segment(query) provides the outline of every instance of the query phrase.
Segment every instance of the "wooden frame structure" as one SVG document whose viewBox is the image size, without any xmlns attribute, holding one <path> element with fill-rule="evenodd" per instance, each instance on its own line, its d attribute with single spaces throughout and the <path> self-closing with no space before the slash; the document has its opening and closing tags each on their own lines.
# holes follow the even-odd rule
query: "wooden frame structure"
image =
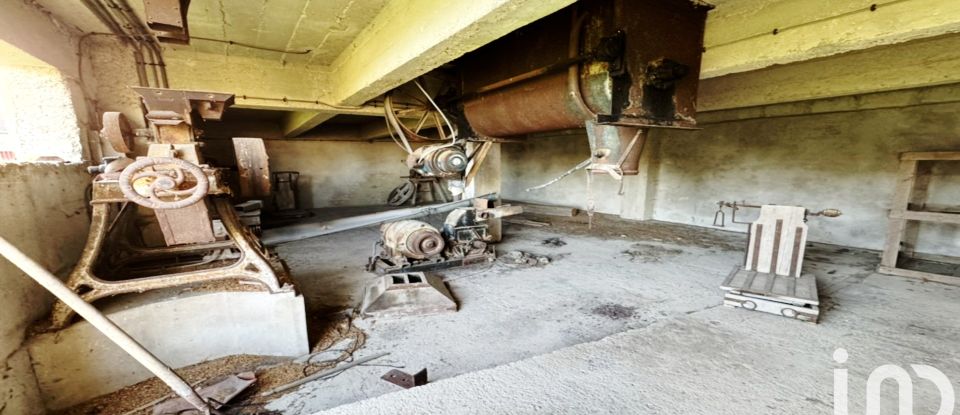
<svg viewBox="0 0 960 415">
<path fill-rule="evenodd" d="M 960 224 L 960 213 L 911 210 L 910 205 L 924 204 L 926 197 L 927 180 L 919 180 L 918 170 L 921 162 L 932 161 L 960 161 L 960 152 L 948 152 L 909 152 L 901 154 L 897 183 L 890 211 L 887 236 L 881 261 L 877 271 L 880 273 L 937 282 L 952 285 L 960 285 L 960 278 L 951 276 L 899 268 L 897 264 L 900 253 L 900 245 L 903 240 L 909 221 L 937 223 Z"/>
</svg>

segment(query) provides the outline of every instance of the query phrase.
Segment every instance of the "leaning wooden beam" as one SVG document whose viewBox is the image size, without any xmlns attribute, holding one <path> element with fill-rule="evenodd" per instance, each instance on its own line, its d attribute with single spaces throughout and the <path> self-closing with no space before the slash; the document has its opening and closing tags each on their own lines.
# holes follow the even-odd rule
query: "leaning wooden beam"
<svg viewBox="0 0 960 415">
<path fill-rule="evenodd" d="M 203 414 L 210 414 L 212 408 L 199 396 L 195 390 L 167 366 L 93 306 L 84 300 L 70 289 L 59 279 L 0 236 L 0 254 L 20 269 L 64 303 L 73 309 L 82 317 L 114 343 L 149 370 L 174 391 L 178 395 L 188 402 Z"/>
</svg>

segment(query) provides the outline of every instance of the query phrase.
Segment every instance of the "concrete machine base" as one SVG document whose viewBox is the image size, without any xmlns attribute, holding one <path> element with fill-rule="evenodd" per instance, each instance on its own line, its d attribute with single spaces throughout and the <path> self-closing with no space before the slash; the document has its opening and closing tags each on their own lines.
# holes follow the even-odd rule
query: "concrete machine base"
<svg viewBox="0 0 960 415">
<path fill-rule="evenodd" d="M 231 355 L 299 356 L 308 353 L 309 347 L 303 297 L 292 292 L 273 294 L 265 292 L 204 292 L 183 294 L 159 300 L 151 296 L 138 296 L 123 304 L 114 304 L 105 311 L 107 316 L 172 368 L 180 368 Z M 50 410 L 63 409 L 140 382 L 153 376 L 84 320 L 63 330 L 34 337 L 28 347 L 43 398 Z"/>
<path fill-rule="evenodd" d="M 374 280 L 366 289 L 361 309 L 363 314 L 378 317 L 400 317 L 404 316 L 437 314 L 457 311 L 457 305 L 445 283 L 437 275 L 427 275 L 422 272 L 412 272 L 410 273 L 399 273 L 383 275 Z"/>
</svg>

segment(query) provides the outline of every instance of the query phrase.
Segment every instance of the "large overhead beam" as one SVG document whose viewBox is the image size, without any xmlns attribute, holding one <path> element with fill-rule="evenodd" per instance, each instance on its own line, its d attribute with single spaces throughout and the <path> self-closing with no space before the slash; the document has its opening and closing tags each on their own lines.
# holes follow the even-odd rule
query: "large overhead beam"
<svg viewBox="0 0 960 415">
<path fill-rule="evenodd" d="M 571 4 L 574 0 L 485 0 L 463 1 L 435 0 L 412 0 L 408 1 L 390 1 L 378 15 L 336 60 L 331 67 L 334 101 L 341 104 L 358 105 L 508 33 Z"/>
<path fill-rule="evenodd" d="M 172 48 L 165 53 L 168 74 L 172 88 L 180 89 L 214 91 L 232 93 L 236 95 L 235 107 L 290 111 L 282 122 L 283 135 L 287 137 L 300 135 L 327 120 L 339 114 L 382 116 L 383 108 L 374 106 L 343 106 L 330 104 L 329 75 L 326 67 L 312 67 L 295 63 L 284 64 L 278 61 L 258 58 L 197 52 Z"/>
<path fill-rule="evenodd" d="M 574 0 L 540 0 L 536 1 L 508 0 L 453 2 L 441 0 L 415 0 L 407 2 L 389 2 L 378 15 L 337 59 L 331 67 L 330 79 L 335 87 L 331 102 L 337 105 L 358 105 L 512 31 L 570 4 Z M 284 134 L 288 137 L 295 137 L 319 125 L 333 116 L 327 111 L 292 113 L 284 119 Z"/>
<path fill-rule="evenodd" d="M 813 59 L 863 49 L 952 33 L 960 32 L 960 2 L 952 0 L 756 0 L 758 1 L 725 2 L 710 13 L 705 34 L 705 49 L 700 78 L 710 78 L 783 64 Z"/>
<path fill-rule="evenodd" d="M 960 83 L 960 33 L 893 45 L 878 47 L 829 57 L 704 80 L 700 84 L 698 110 L 702 112 L 813 100 L 854 95 Z"/>
<path fill-rule="evenodd" d="M 326 67 L 311 67 L 300 64 L 284 64 L 280 61 L 249 57 L 196 52 L 184 49 L 166 49 L 164 56 L 171 88 L 178 89 L 201 90 L 232 93 L 237 96 L 236 107 L 284 110 L 305 110 L 339 112 L 344 110 L 329 105 L 329 75 Z M 350 109 L 362 113 L 372 113 L 375 109 Z"/>
<path fill-rule="evenodd" d="M 336 113 L 316 111 L 298 111 L 289 113 L 283 118 L 282 123 L 283 133 L 285 137 L 295 137 L 304 133 L 337 115 Z M 382 116 L 383 112 L 381 109 L 380 113 Z"/>
</svg>

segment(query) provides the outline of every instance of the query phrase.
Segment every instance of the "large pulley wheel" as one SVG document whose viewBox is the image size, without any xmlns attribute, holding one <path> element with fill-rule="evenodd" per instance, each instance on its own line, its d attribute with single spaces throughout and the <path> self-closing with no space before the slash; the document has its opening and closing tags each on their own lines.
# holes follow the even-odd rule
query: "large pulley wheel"
<svg viewBox="0 0 960 415">
<path fill-rule="evenodd" d="M 391 206 L 400 206 L 408 202 L 413 197 L 415 190 L 416 192 L 415 186 L 411 181 L 407 181 L 393 189 L 389 194 L 387 203 Z"/>
<path fill-rule="evenodd" d="M 119 177 L 119 186 L 124 196 L 129 200 L 139 205 L 153 209 L 176 209 L 190 206 L 200 201 L 207 195 L 209 188 L 209 181 L 206 175 L 200 167 L 182 159 L 163 157 L 146 157 L 133 162 L 122 171 Z M 187 181 L 187 175 L 192 176 L 192 180 Z"/>
</svg>

